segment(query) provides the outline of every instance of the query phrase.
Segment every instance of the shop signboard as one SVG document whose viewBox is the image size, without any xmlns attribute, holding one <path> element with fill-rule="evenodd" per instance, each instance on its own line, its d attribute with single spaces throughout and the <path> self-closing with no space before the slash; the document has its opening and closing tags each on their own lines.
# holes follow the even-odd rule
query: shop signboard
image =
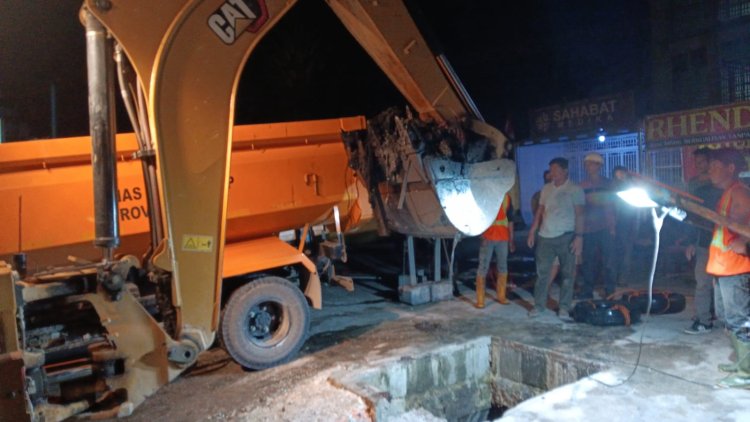
<svg viewBox="0 0 750 422">
<path fill-rule="evenodd" d="M 696 146 L 731 147 L 739 149 L 746 149 L 750 140 L 750 102 L 741 102 L 704 108 L 650 116 L 645 118 L 645 135 L 646 147 L 650 149 L 673 147 Z"/>
<path fill-rule="evenodd" d="M 634 102 L 632 93 L 595 98 L 556 105 L 535 110 L 531 112 L 530 117 L 531 138 L 535 141 L 549 140 L 554 141 L 561 138 L 574 139 L 580 136 L 595 136 L 600 129 L 611 133 L 631 129 L 634 125 Z"/>
</svg>

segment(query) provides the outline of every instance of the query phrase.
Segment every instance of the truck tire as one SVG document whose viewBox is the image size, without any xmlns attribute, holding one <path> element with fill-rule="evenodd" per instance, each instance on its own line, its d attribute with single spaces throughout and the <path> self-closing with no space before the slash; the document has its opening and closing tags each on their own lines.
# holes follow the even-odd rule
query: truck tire
<svg viewBox="0 0 750 422">
<path fill-rule="evenodd" d="M 257 370 L 264 369 L 287 362 L 295 357 L 307 338 L 309 330 L 310 311 L 306 299 L 298 288 L 287 280 L 277 277 L 265 277 L 254 281 L 236 290 L 231 296 L 222 314 L 220 333 L 224 348 L 234 360 L 244 367 Z"/>
</svg>

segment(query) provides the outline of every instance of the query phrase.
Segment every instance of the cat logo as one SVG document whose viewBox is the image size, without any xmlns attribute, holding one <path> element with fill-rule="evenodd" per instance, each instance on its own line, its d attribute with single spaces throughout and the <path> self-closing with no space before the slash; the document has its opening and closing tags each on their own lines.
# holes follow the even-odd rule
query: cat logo
<svg viewBox="0 0 750 422">
<path fill-rule="evenodd" d="M 253 33 L 257 32 L 260 28 L 268 19 L 268 14 L 266 5 L 264 0 L 226 0 L 208 19 L 208 25 L 211 29 L 221 40 L 225 44 L 230 45 L 234 43 L 241 33 L 246 31 Z"/>
</svg>

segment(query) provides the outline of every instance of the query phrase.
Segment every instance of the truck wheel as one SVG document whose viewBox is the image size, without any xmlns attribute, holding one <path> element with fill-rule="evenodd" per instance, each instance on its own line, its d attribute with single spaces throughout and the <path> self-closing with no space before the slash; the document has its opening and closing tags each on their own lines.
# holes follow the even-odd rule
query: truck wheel
<svg viewBox="0 0 750 422">
<path fill-rule="evenodd" d="M 237 289 L 231 296 L 223 312 L 220 330 L 223 346 L 234 360 L 244 367 L 257 370 L 271 367 L 292 360 L 307 338 L 309 329 L 309 309 L 306 299 L 298 288 L 287 280 L 277 277 L 264 277 Z"/>
</svg>

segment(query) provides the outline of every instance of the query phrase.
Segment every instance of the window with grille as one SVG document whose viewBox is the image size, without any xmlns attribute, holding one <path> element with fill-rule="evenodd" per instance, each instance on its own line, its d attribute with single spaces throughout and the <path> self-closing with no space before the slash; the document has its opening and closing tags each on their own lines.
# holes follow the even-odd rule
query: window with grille
<svg viewBox="0 0 750 422">
<path fill-rule="evenodd" d="M 606 163 L 602 167 L 602 174 L 606 177 L 611 178 L 612 172 L 616 166 L 623 166 L 634 172 L 638 172 L 640 168 L 638 149 L 638 133 L 631 133 L 620 135 L 608 136 L 605 142 L 600 142 L 596 139 L 574 141 L 566 144 L 564 157 L 569 160 L 569 178 L 578 184 L 585 178 L 584 159 L 587 154 L 593 152 L 598 152 L 604 159 Z"/>
<path fill-rule="evenodd" d="M 750 100 L 750 59 L 743 59 L 745 60 L 727 61 L 724 62 L 721 69 L 721 79 L 722 101 L 726 103 L 740 101 Z"/>
<path fill-rule="evenodd" d="M 748 16 L 750 16 L 750 0 L 721 0 L 719 11 L 719 20 L 726 21 Z"/>
<path fill-rule="evenodd" d="M 657 149 L 649 152 L 650 172 L 650 177 L 660 182 L 673 186 L 681 186 L 683 183 L 683 165 L 682 148 Z"/>
</svg>

